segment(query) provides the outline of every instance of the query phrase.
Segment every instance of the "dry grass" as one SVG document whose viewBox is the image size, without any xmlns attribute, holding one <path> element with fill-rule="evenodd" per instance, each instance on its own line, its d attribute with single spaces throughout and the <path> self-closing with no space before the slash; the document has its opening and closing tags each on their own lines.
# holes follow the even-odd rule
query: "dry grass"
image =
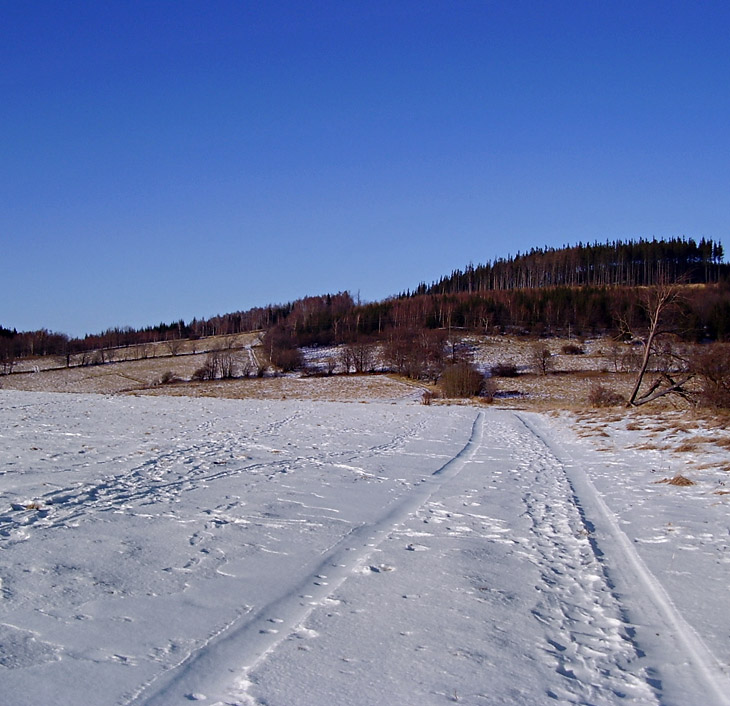
<svg viewBox="0 0 730 706">
<path fill-rule="evenodd" d="M 655 482 L 658 484 L 666 484 L 674 486 L 682 487 L 686 487 L 696 485 L 696 483 L 688 478 L 680 474 L 678 474 L 671 478 L 666 478 Z"/>
<path fill-rule="evenodd" d="M 672 450 L 676 453 L 681 453 L 697 451 L 700 446 L 714 444 L 717 442 L 714 438 L 708 437 L 697 436 L 686 440 L 681 443 Z"/>
<path fill-rule="evenodd" d="M 388 401 L 416 397 L 420 399 L 421 390 L 384 375 L 368 376 L 349 375 L 318 378 L 307 378 L 287 377 L 222 380 L 206 382 L 192 382 L 141 390 L 136 394 L 202 397 L 216 397 L 232 399 L 311 400 L 352 402 L 357 401 Z"/>
<path fill-rule="evenodd" d="M 638 450 L 647 450 L 654 451 L 660 449 L 659 445 L 653 442 L 644 442 L 644 443 L 631 446 L 627 448 L 632 448 Z"/>
<path fill-rule="evenodd" d="M 688 440 L 675 447 L 665 447 L 669 450 L 672 450 L 676 453 L 684 453 L 689 452 L 696 451 L 698 447 L 698 443 L 693 440 Z"/>
</svg>

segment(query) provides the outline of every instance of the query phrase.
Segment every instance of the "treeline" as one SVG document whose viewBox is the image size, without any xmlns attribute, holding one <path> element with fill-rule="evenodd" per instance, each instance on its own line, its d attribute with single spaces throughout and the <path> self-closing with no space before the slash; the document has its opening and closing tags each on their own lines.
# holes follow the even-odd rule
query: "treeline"
<svg viewBox="0 0 730 706">
<path fill-rule="evenodd" d="M 102 349 L 116 349 L 152 343 L 267 330 L 279 349 L 391 339 L 397 332 L 426 330 L 467 331 L 485 334 L 564 335 L 589 336 L 618 333 L 622 321 L 641 328 L 644 314 L 639 304 L 642 300 L 642 288 L 624 287 L 561 287 L 447 294 L 424 294 L 399 297 L 373 303 L 357 304 L 348 293 L 304 298 L 288 304 L 258 311 L 255 315 L 245 312 L 219 316 L 212 320 L 183 322 L 135 331 L 131 329 L 113 329 L 98 335 L 77 339 L 44 330 L 21 333 L 0 329 L 0 364 L 7 366 L 8 362 L 24 357 L 54 355 L 69 361 L 80 353 Z M 681 334 L 687 340 L 730 341 L 730 283 L 726 281 L 715 284 L 683 287 Z"/>
<path fill-rule="evenodd" d="M 283 333 L 287 334 L 292 345 L 326 345 L 359 341 L 366 337 L 375 340 L 392 338 L 394 332 L 442 329 L 448 331 L 458 330 L 485 334 L 564 335 L 589 336 L 619 333 L 624 324 L 639 328 L 645 324 L 645 312 L 642 308 L 643 289 L 634 287 L 571 287 L 563 286 L 541 289 L 501 290 L 480 293 L 424 294 L 341 308 L 338 312 L 322 298 L 309 298 L 303 308 L 298 301 L 293 305 L 290 314 L 277 322 L 278 338 L 283 340 Z M 730 340 L 730 282 L 682 287 L 681 307 L 676 312 L 682 323 L 676 327 L 685 340 Z"/>
<path fill-rule="evenodd" d="M 139 329 L 115 328 L 79 339 L 46 330 L 20 333 L 0 326 L 0 363 L 5 371 L 13 360 L 24 357 L 52 355 L 65 357 L 67 365 L 73 356 L 86 351 L 131 347 L 153 343 L 259 331 L 273 331 L 269 337 L 282 349 L 392 338 L 395 332 L 443 329 L 492 333 L 593 335 L 618 332 L 618 321 L 641 321 L 640 288 L 667 280 L 686 282 L 683 303 L 683 336 L 693 340 L 730 340 L 730 273 L 723 259 L 722 246 L 710 240 L 676 239 L 672 240 L 586 245 L 557 249 L 545 249 L 457 272 L 430 286 L 421 285 L 415 291 L 378 302 L 360 304 L 347 292 L 307 297 L 285 304 L 259 307 L 204 319 L 182 320 Z"/>
<path fill-rule="evenodd" d="M 650 286 L 665 281 L 679 281 L 687 283 L 715 283 L 727 278 L 730 273 L 729 266 L 723 262 L 724 254 L 722 245 L 704 238 L 697 242 L 693 239 L 676 238 L 656 240 L 618 241 L 608 243 L 581 244 L 560 248 L 534 248 L 527 253 L 456 271 L 429 286 L 422 282 L 416 289 L 414 294 L 446 294 L 566 286 L 570 287 L 587 286 Z"/>
</svg>

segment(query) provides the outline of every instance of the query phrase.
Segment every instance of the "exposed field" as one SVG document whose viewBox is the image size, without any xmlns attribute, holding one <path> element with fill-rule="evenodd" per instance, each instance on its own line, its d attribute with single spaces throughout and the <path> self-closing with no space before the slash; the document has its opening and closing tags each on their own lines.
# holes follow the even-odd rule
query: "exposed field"
<svg viewBox="0 0 730 706">
<path fill-rule="evenodd" d="M 207 351 L 222 348 L 230 350 L 236 365 L 250 364 L 252 355 L 265 364 L 265 359 L 257 333 L 237 336 L 178 342 L 179 348 L 174 356 L 170 354 L 168 344 L 155 344 L 156 357 L 137 358 L 139 351 L 128 349 L 115 353 L 113 362 L 97 365 L 47 369 L 49 365 L 59 365 L 59 360 L 31 359 L 16 365 L 16 373 L 0 378 L 0 384 L 6 389 L 68 392 L 169 394 L 174 395 L 226 397 L 231 398 L 365 400 L 411 397 L 419 386 L 411 382 L 382 376 L 348 376 L 340 374 L 311 378 L 294 375 L 190 383 L 193 373 L 205 362 Z M 601 381 L 625 396 L 629 393 L 632 381 L 631 374 L 616 372 L 619 354 L 632 354 L 630 347 L 619 348 L 609 339 L 581 342 L 585 354 L 571 355 L 561 352 L 566 345 L 576 344 L 575 340 L 551 339 L 539 342 L 551 351 L 551 372 L 544 376 L 531 371 L 530 355 L 535 342 L 509 337 L 472 337 L 465 339 L 471 359 L 485 372 L 499 364 L 513 364 L 520 373 L 517 378 L 497 378 L 498 395 L 494 404 L 539 409 L 566 408 L 579 409 L 585 406 L 592 386 Z M 323 369 L 325 359 L 338 359 L 338 348 L 305 349 L 305 358 L 312 369 Z M 182 381 L 171 385 L 158 385 L 167 372 Z M 335 373 L 341 373 L 341 366 L 335 366 Z"/>
<path fill-rule="evenodd" d="M 253 332 L 224 336 L 212 336 L 196 340 L 187 339 L 155 342 L 110 349 L 105 349 L 102 355 L 93 350 L 85 354 L 78 353 L 71 355 L 68 362 L 64 356 L 41 356 L 20 359 L 14 363 L 13 373 L 34 373 L 50 371 L 58 372 L 67 366 L 72 369 L 80 368 L 98 367 L 96 363 L 104 365 L 115 364 L 125 365 L 140 362 L 146 363 L 155 371 L 165 370 L 163 361 L 173 360 L 175 369 L 179 366 L 182 375 L 190 368 L 184 361 L 198 361 L 209 351 L 219 349 L 246 349 L 259 343 L 261 332 Z"/>
</svg>

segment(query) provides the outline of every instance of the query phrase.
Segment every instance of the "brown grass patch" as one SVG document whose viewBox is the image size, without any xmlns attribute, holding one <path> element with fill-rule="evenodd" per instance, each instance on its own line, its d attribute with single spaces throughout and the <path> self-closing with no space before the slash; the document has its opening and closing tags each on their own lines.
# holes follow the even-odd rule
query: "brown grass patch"
<svg viewBox="0 0 730 706">
<path fill-rule="evenodd" d="M 687 440 L 672 450 L 676 453 L 680 453 L 689 452 L 697 450 L 698 444 L 695 440 Z"/>
<path fill-rule="evenodd" d="M 637 450 L 641 450 L 648 451 L 658 450 L 659 448 L 655 443 L 646 442 L 641 444 L 633 445 L 628 446 L 628 448 L 632 448 Z"/>
<path fill-rule="evenodd" d="M 700 445 L 711 444 L 717 443 L 714 438 L 697 436 L 684 441 L 675 448 L 674 451 L 680 453 L 685 452 L 696 451 Z"/>
<path fill-rule="evenodd" d="M 675 486 L 684 487 L 696 485 L 695 482 L 680 474 L 676 474 L 673 478 L 666 478 L 655 482 L 658 484 L 666 484 Z"/>
</svg>

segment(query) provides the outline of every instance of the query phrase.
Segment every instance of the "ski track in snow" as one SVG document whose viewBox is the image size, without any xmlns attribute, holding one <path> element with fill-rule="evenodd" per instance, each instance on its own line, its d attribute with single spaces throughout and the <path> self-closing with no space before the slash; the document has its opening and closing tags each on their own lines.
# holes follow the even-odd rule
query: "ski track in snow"
<svg viewBox="0 0 730 706">
<path fill-rule="evenodd" d="M 584 473 L 566 472 L 570 462 L 557 460 L 564 453 L 534 424 L 522 418 L 523 423 L 540 441 L 547 453 L 563 471 L 568 492 L 572 497 L 587 536 L 591 537 L 591 547 L 607 581 L 607 587 L 614 596 L 630 597 L 626 607 L 622 609 L 622 619 L 628 629 L 628 634 L 637 645 L 637 653 L 643 657 L 648 650 L 653 653 L 655 663 L 647 668 L 648 680 L 662 695 L 665 681 L 672 682 L 670 692 L 677 703 L 730 704 L 730 682 L 713 655 L 696 632 L 685 620 L 661 584 L 648 568 L 621 529 L 614 516 Z M 613 570 L 603 560 L 604 554 L 597 536 L 610 537 L 613 551 Z M 646 623 L 660 627 L 664 635 L 661 641 L 653 639 L 662 635 L 646 629 Z M 675 671 L 684 672 L 680 681 L 675 678 Z"/>
<path fill-rule="evenodd" d="M 625 617 L 590 539 L 590 532 L 577 505 L 563 467 L 544 443 L 527 427 L 531 434 L 514 433 L 513 443 L 521 458 L 518 469 L 526 515 L 532 524 L 526 546 L 540 570 L 541 584 L 536 587 L 541 595 L 532 611 L 535 618 L 546 626 L 546 649 L 553 659 L 556 671 L 567 678 L 564 684 L 565 693 L 548 695 L 574 702 L 605 703 L 631 695 L 637 702 L 654 703 L 655 699 L 643 670 L 631 673 L 638 654 L 627 633 Z"/>
<path fill-rule="evenodd" d="M 17 706 L 34 703 L 156 705 L 188 703 L 255 705 L 414 703 L 535 704 L 728 704 L 728 676 L 641 558 L 588 477 L 554 441 L 539 416 L 505 411 L 399 405 L 121 398 L 0 392 L 2 466 L 0 477 L 0 537 L 0 705 Z"/>
</svg>

